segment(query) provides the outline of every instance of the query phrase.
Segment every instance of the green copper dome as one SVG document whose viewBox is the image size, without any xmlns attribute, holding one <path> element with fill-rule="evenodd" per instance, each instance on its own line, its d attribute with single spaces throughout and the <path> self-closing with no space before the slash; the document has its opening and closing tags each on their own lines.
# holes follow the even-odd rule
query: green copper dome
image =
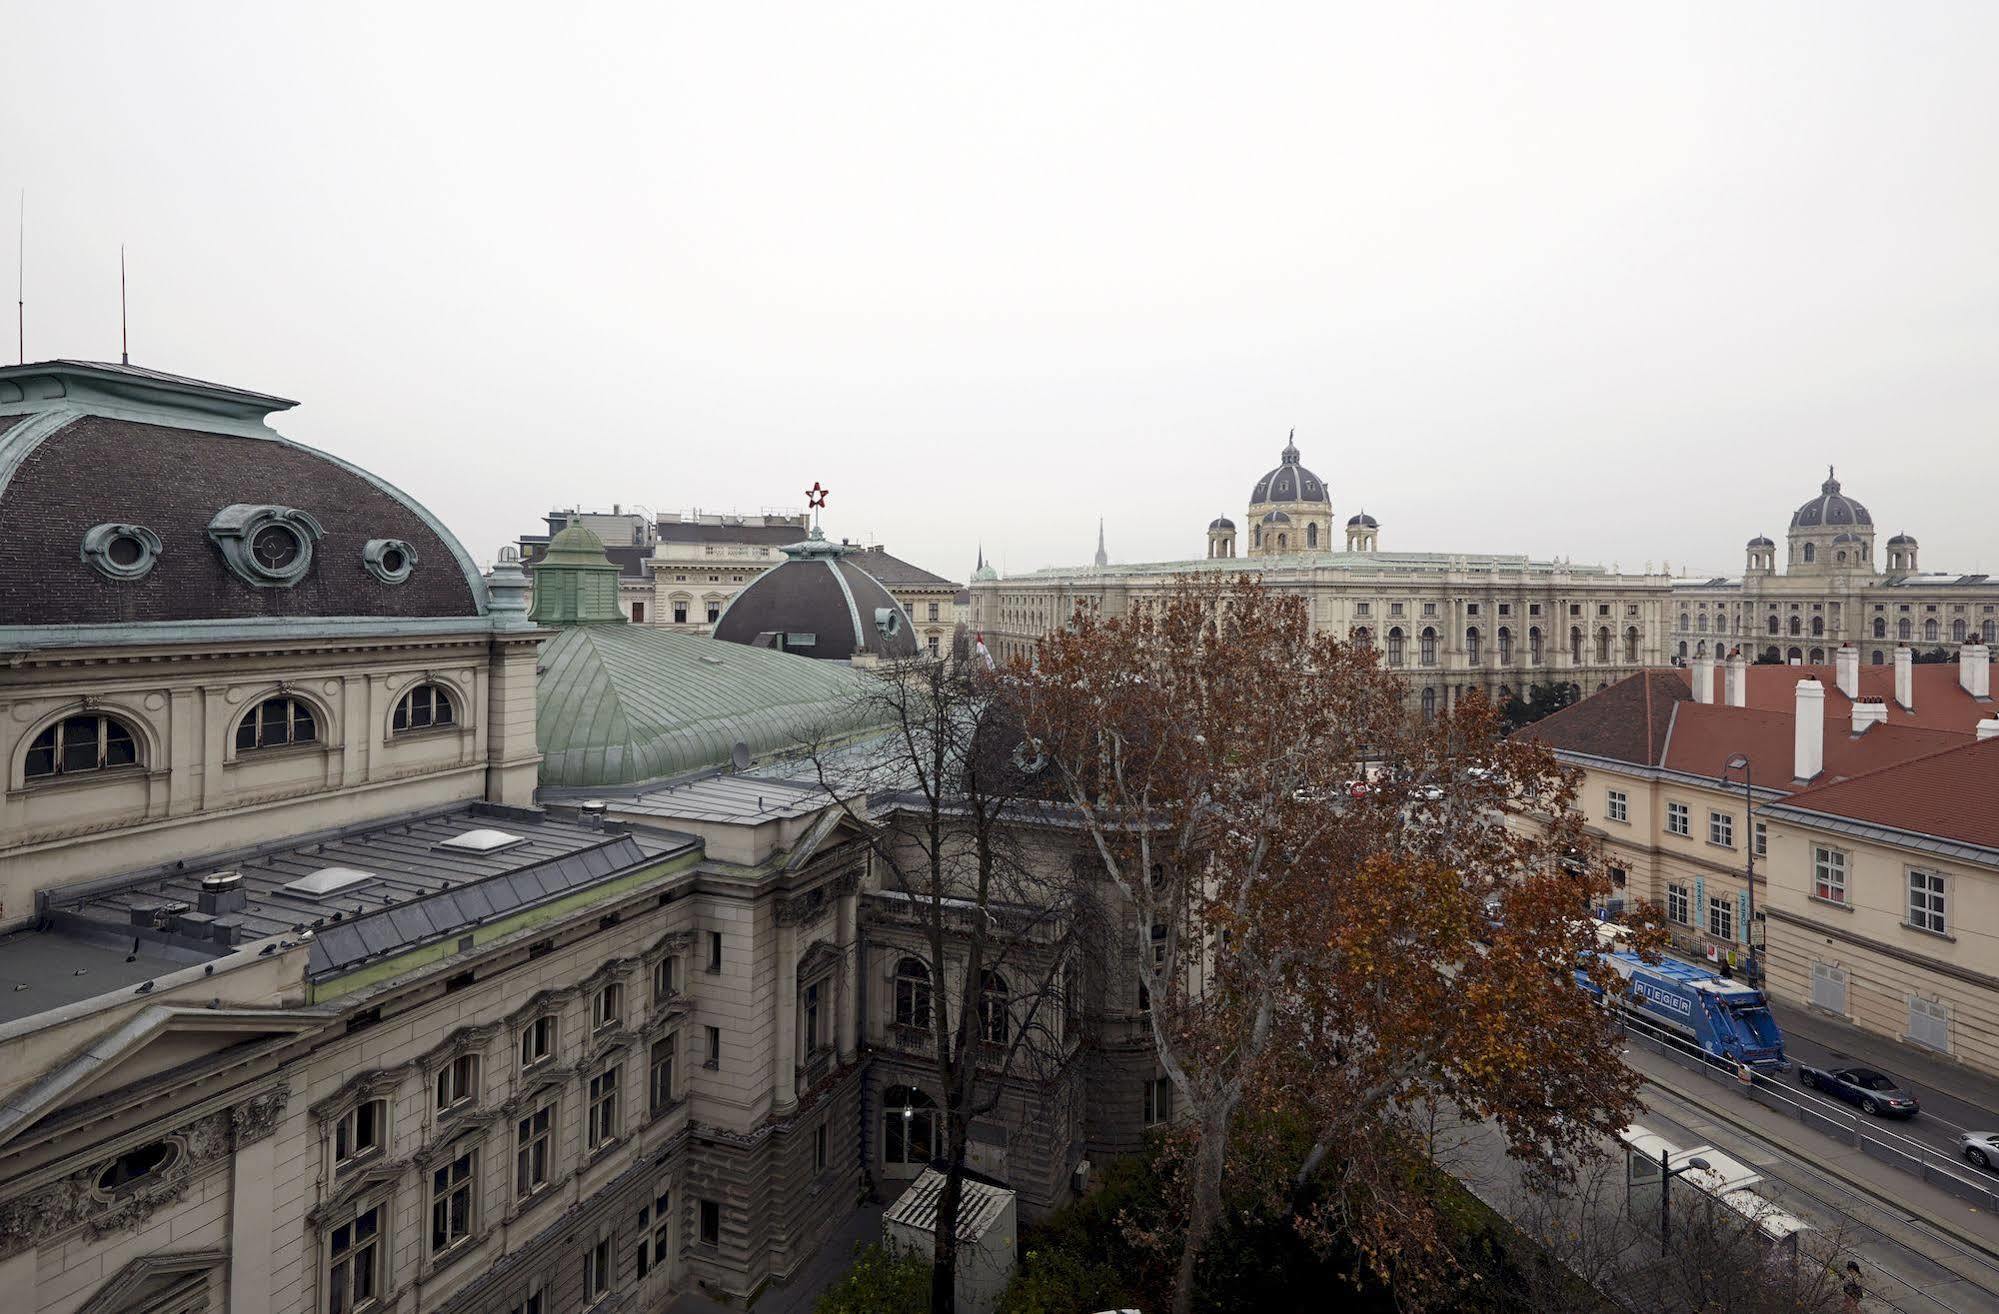
<svg viewBox="0 0 1999 1314">
<path fill-rule="evenodd" d="M 575 625 L 562 628 L 542 647 L 538 683 L 537 737 L 542 754 L 541 784 L 553 788 L 600 788 L 636 785 L 730 765 L 735 744 L 743 743 L 753 759 L 822 742 L 839 742 L 873 727 L 860 702 L 867 678 L 845 665 L 658 628 L 632 625 Z"/>
<path fill-rule="evenodd" d="M 619 568 L 607 558 L 601 538 L 573 517 L 568 525 L 551 538 L 545 555 L 533 565 L 534 593 L 530 619 L 538 624 L 557 625 L 620 623 L 627 621 L 618 604 Z"/>
</svg>

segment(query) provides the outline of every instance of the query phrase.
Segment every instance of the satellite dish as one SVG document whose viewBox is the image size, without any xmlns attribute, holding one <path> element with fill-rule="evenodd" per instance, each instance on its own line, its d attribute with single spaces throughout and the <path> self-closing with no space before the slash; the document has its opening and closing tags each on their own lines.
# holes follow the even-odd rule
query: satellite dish
<svg viewBox="0 0 1999 1314">
<path fill-rule="evenodd" d="M 734 769 L 739 772 L 747 770 L 751 764 L 751 755 L 747 743 L 743 741 L 737 741 L 731 747 L 731 759 Z"/>
</svg>

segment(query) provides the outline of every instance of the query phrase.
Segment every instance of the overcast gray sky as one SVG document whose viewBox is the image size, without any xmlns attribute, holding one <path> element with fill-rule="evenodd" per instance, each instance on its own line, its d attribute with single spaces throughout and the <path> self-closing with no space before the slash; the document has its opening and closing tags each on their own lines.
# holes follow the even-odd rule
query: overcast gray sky
<svg viewBox="0 0 1999 1314">
<path fill-rule="evenodd" d="M 834 489 L 826 525 L 962 579 L 979 540 L 1010 569 L 1088 560 L 1101 514 L 1117 560 L 1199 556 L 1208 520 L 1241 508 L 1291 428 L 1343 517 L 1365 506 L 1390 549 L 1517 552 L 1736 571 L 1751 533 L 1780 534 L 1831 462 L 1885 530 L 1917 533 L 1927 566 L 1999 571 L 1992 512 L 1999 391 L 1999 4 L 1125 4 L 107 5 L 9 3 L 0 48 L 0 226 L 26 187 L 28 355 L 117 359 L 117 244 L 130 245 L 133 361 L 300 398 L 280 427 L 398 481 L 486 557 L 556 502 L 742 510 L 795 504 L 814 479 Z"/>
</svg>

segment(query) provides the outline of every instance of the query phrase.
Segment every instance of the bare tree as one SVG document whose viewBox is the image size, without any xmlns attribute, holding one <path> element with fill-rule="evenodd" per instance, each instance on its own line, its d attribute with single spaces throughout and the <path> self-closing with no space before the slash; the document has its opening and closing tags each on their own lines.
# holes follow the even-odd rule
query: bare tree
<svg viewBox="0 0 1999 1314">
<path fill-rule="evenodd" d="M 941 1144 L 931 1147 L 943 1173 L 934 1244 L 931 1308 L 941 1314 L 954 1310 L 959 1219 L 973 1123 L 999 1109 L 1009 1095 L 1042 1113 L 1072 1061 L 1078 1037 L 1073 1020 L 1072 948 L 1081 915 L 1066 854 L 1074 841 L 1051 845 L 1040 830 L 1046 812 L 1026 796 L 1034 768 L 1015 724 L 982 667 L 926 662 L 879 669 L 869 674 L 864 709 L 885 734 L 858 744 L 813 753 L 818 777 L 866 837 L 879 883 L 873 899 L 877 931 L 904 949 L 893 987 L 894 1030 L 942 1094 Z"/>
</svg>

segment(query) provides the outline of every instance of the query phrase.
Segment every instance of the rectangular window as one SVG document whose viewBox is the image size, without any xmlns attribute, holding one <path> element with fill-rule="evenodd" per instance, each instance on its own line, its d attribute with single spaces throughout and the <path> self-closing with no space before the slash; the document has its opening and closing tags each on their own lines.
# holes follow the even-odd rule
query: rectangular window
<svg viewBox="0 0 1999 1314">
<path fill-rule="evenodd" d="M 474 1185 L 476 1150 L 467 1150 L 464 1154 L 433 1171 L 431 1198 L 432 1223 L 431 1244 L 433 1254 L 441 1252 L 465 1240 L 471 1235 L 473 1202 L 476 1194 Z"/>
<path fill-rule="evenodd" d="M 721 1212 L 719 1202 L 713 1200 L 703 1199 L 699 1205 L 699 1233 L 700 1243 L 705 1246 L 714 1247 L 719 1245 L 720 1220 Z"/>
<path fill-rule="evenodd" d="M 723 953 L 723 934 L 719 931 L 710 932 L 708 966 L 708 972 L 718 972 L 722 971 Z"/>
<path fill-rule="evenodd" d="M 522 1300 L 515 1303 L 509 1310 L 509 1314 L 544 1314 L 545 1308 L 541 1291 L 538 1287 L 529 1292 Z"/>
<path fill-rule="evenodd" d="M 1848 858 L 1843 851 L 1816 845 L 1814 849 L 1814 874 L 1813 893 L 1816 898 L 1839 904 L 1847 903 Z"/>
<path fill-rule="evenodd" d="M 520 1062 L 522 1068 L 527 1069 L 551 1058 L 555 1049 L 555 1031 L 556 1021 L 553 1016 L 544 1016 L 536 1019 L 527 1025 L 521 1033 Z"/>
<path fill-rule="evenodd" d="M 686 602 L 675 601 L 672 607 L 673 623 L 678 624 L 686 624 L 688 612 Z"/>
<path fill-rule="evenodd" d="M 711 601 L 706 604 L 705 611 L 707 622 L 713 624 L 719 620 L 722 608 L 718 602 Z"/>
<path fill-rule="evenodd" d="M 1612 789 L 1606 792 L 1606 820 L 1617 822 L 1628 822 L 1628 794 L 1624 791 Z"/>
<path fill-rule="evenodd" d="M 380 1151 L 383 1143 L 384 1124 L 386 1117 L 386 1101 L 372 1100 L 361 1103 L 340 1117 L 335 1128 L 335 1166 L 345 1166 Z"/>
<path fill-rule="evenodd" d="M 622 1019 L 622 986 L 612 982 L 597 992 L 593 1002 L 593 1029 L 600 1030 L 617 1025 Z"/>
<path fill-rule="evenodd" d="M 1676 802 L 1669 802 L 1667 806 L 1667 829 L 1670 834 L 1690 837 L 1690 810 L 1687 804 Z"/>
<path fill-rule="evenodd" d="M 679 1038 L 676 1032 L 651 1046 L 650 1087 L 650 1113 L 655 1116 L 667 1110 L 673 1103 L 674 1060 Z"/>
<path fill-rule="evenodd" d="M 1709 842 L 1716 845 L 1733 848 L 1733 819 L 1732 814 L 1715 811 L 1709 811 Z"/>
<path fill-rule="evenodd" d="M 710 1069 L 718 1069 L 721 1050 L 721 1033 L 719 1027 L 707 1026 L 706 1030 L 707 1053 L 706 1066 Z"/>
<path fill-rule="evenodd" d="M 1167 1121 L 1170 1113 L 1171 1093 L 1170 1078 L 1162 1076 L 1147 1081 L 1144 1092 L 1144 1124 L 1148 1126 L 1158 1125 Z"/>
<path fill-rule="evenodd" d="M 517 1129 L 517 1163 L 516 1186 L 517 1196 L 524 1198 L 545 1186 L 549 1180 L 552 1127 L 555 1105 L 549 1104 L 520 1120 Z"/>
<path fill-rule="evenodd" d="M 670 1194 L 662 1190 L 656 1197 L 654 1208 L 654 1230 L 652 1236 L 652 1262 L 657 1266 L 666 1265 L 670 1252 L 670 1229 L 671 1223 Z"/>
<path fill-rule="evenodd" d="M 1690 925 L 1689 892 L 1687 886 L 1675 884 L 1668 884 L 1666 904 L 1668 920 L 1681 925 Z"/>
<path fill-rule="evenodd" d="M 381 1262 L 380 1239 L 383 1206 L 377 1205 L 357 1214 L 352 1221 L 334 1228 L 329 1236 L 328 1273 L 329 1311 L 333 1314 L 348 1314 L 374 1303 L 380 1293 Z"/>
<path fill-rule="evenodd" d="M 1908 924 L 1917 929 L 1940 934 L 1947 932 L 1945 881 L 1943 873 L 1920 869 L 1911 869 L 1908 873 Z"/>
<path fill-rule="evenodd" d="M 655 1003 L 665 1002 L 673 997 L 677 992 L 677 958 L 670 956 L 662 959 L 655 967 L 653 974 L 653 991 Z"/>
<path fill-rule="evenodd" d="M 591 1151 L 596 1151 L 614 1140 L 618 1133 L 618 1111 L 620 1065 L 613 1065 L 590 1081 L 588 1098 L 586 1144 Z"/>
<path fill-rule="evenodd" d="M 478 1061 L 477 1055 L 462 1055 L 453 1059 L 436 1075 L 436 1108 L 441 1111 L 474 1101 L 477 1095 Z"/>
<path fill-rule="evenodd" d="M 828 1166 L 829 1154 L 829 1129 L 823 1122 L 814 1132 L 814 1167 L 816 1172 L 824 1172 Z"/>
<path fill-rule="evenodd" d="M 930 622 L 936 622 L 940 620 L 939 609 L 939 604 L 935 602 L 927 603 L 927 620 Z"/>
<path fill-rule="evenodd" d="M 1156 965 L 1164 965 L 1167 958 L 1168 926 L 1163 922 L 1155 921 L 1150 928 L 1150 935 L 1152 962 Z"/>
<path fill-rule="evenodd" d="M 1767 839 L 1767 824 L 1759 821 L 1753 824 L 1753 846 L 1755 855 L 1759 857 L 1766 857 L 1768 852 Z"/>
<path fill-rule="evenodd" d="M 1709 901 L 1707 931 L 1710 936 L 1731 941 L 1735 938 L 1734 927 L 1735 899 L 1731 896 L 1710 896 Z"/>
<path fill-rule="evenodd" d="M 609 1236 L 599 1238 L 586 1254 L 584 1277 L 584 1299 L 586 1303 L 593 1302 L 602 1298 L 610 1292 L 612 1277 L 612 1243 Z"/>
</svg>

